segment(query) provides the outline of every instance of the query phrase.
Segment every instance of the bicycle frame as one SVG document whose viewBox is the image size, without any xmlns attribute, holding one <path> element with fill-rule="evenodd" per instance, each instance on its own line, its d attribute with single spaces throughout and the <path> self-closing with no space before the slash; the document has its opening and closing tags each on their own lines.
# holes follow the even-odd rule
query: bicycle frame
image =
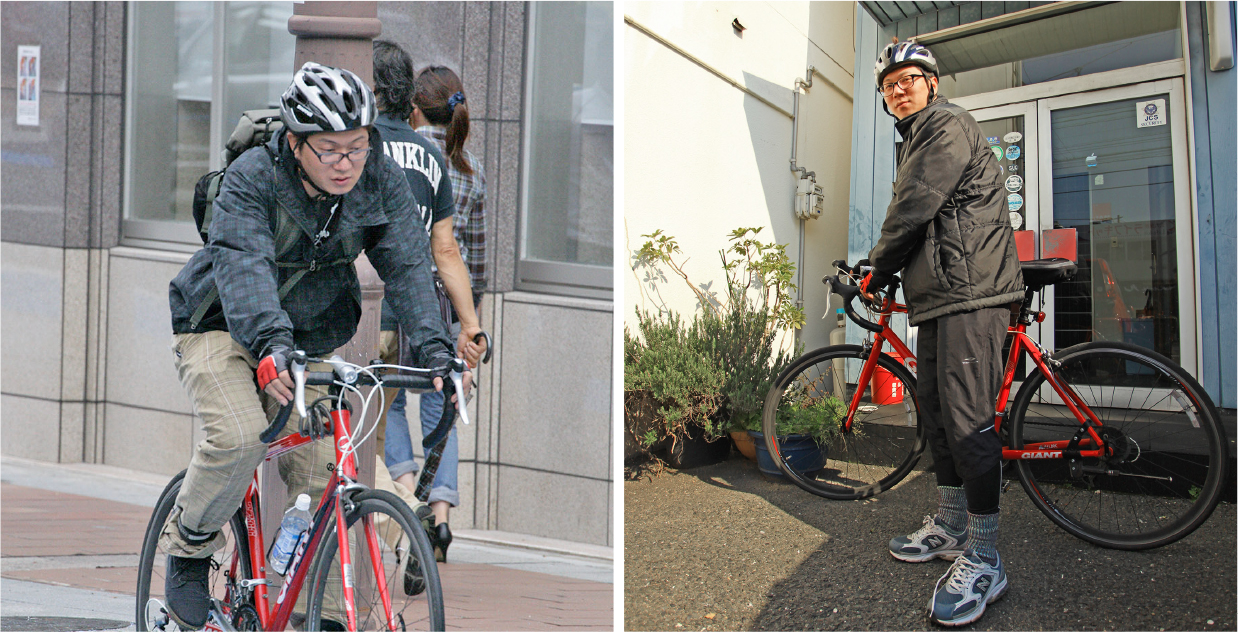
<svg viewBox="0 0 1238 632">
<path fill-rule="evenodd" d="M 1020 357 L 1024 354 L 1030 357 L 1045 379 L 1080 423 L 1087 436 L 1078 440 L 1074 448 L 1069 447 L 1073 440 L 1052 441 L 1033 443 L 1018 449 L 1004 447 L 1001 454 L 1004 460 L 1078 458 L 1097 458 L 1102 456 L 1104 443 L 1096 430 L 1103 425 L 1095 414 L 1069 386 L 1058 380 L 1049 365 L 1051 355 L 1026 333 L 1027 327 L 1031 324 L 1030 296 L 1025 300 L 1020 317 L 1014 326 L 1007 328 L 1013 339 L 1006 364 L 1002 384 L 995 406 L 994 431 L 999 433 Z M 905 365 L 914 373 L 917 367 L 915 356 L 889 325 L 893 313 L 906 313 L 907 307 L 888 298 L 879 314 L 878 324 L 882 329 L 874 334 L 874 340 L 857 382 L 857 389 L 850 402 L 843 428 L 843 432 L 849 432 L 865 390 L 869 385 L 884 343 L 888 342 L 902 357 Z M 1043 312 L 1035 312 L 1035 322 L 1043 322 Z"/>
<path fill-rule="evenodd" d="M 340 536 L 339 558 L 342 574 L 345 604 L 352 604 L 354 599 L 352 552 L 347 544 L 345 513 L 345 493 L 354 487 L 357 474 L 355 459 L 351 449 L 350 414 L 347 409 L 330 411 L 337 467 L 334 471 L 321 498 L 307 537 L 301 537 L 286 572 L 286 579 L 277 596 L 273 607 L 268 601 L 263 530 L 259 516 L 260 497 L 257 471 L 246 493 L 243 505 L 253 575 L 254 601 L 263 629 L 285 630 L 310 567 L 306 560 L 312 560 L 331 524 L 328 512 L 333 513 L 337 532 Z M 314 441 L 312 437 L 295 433 L 273 442 L 264 459 L 268 461 Z M 396 622 L 391 611 L 391 601 L 384 572 L 375 572 L 375 579 L 390 629 L 395 630 Z M 381 560 L 379 541 L 371 519 L 368 515 L 363 520 L 366 543 L 372 560 Z M 357 629 L 356 611 L 349 607 L 347 613 L 349 629 Z M 236 579 L 239 559 L 234 555 L 231 565 L 231 576 Z"/>
</svg>

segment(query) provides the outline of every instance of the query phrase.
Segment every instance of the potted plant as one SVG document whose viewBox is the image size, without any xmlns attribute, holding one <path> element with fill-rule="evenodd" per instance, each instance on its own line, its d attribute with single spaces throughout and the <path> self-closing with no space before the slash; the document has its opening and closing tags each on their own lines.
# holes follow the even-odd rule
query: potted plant
<svg viewBox="0 0 1238 632">
<path fill-rule="evenodd" d="M 797 355 L 779 344 L 779 332 L 802 326 L 803 314 L 791 298 L 795 267 L 786 254 L 784 245 L 758 241 L 759 228 L 739 228 L 730 233 L 730 248 L 719 252 L 726 281 L 724 296 L 709 290 L 709 285 L 693 285 L 677 256 L 683 255 L 674 238 L 657 231 L 643 236 L 649 239 L 635 254 L 634 268 L 647 267 L 646 281 L 651 285 L 666 278 L 660 269 L 663 265 L 685 281 L 695 294 L 701 310 L 687 326 L 670 309 L 651 314 L 637 309 L 639 336 L 625 332 L 625 420 L 634 441 L 651 449 L 669 442 L 672 465 L 688 462 L 678 450 L 704 450 L 708 455 L 692 461 L 697 464 L 725 459 L 731 442 L 718 446 L 717 438 L 759 422 L 764 398 L 775 376 Z M 629 411 L 639 410 L 642 396 L 658 400 L 656 421 L 628 420 Z"/>
<path fill-rule="evenodd" d="M 790 466 L 801 472 L 810 475 L 823 469 L 828 455 L 829 446 L 838 435 L 847 410 L 846 403 L 831 393 L 817 394 L 805 384 L 795 384 L 790 387 L 776 412 L 777 439 L 780 451 Z M 783 473 L 768 451 L 763 433 L 758 429 L 748 429 L 755 444 L 758 467 L 763 475 L 773 478 L 783 478 Z"/>
<path fill-rule="evenodd" d="M 709 291 L 709 285 L 693 284 L 677 257 L 682 254 L 674 238 L 657 231 L 643 236 L 649 240 L 636 252 L 635 266 L 650 268 L 645 280 L 652 286 L 654 281 L 665 279 L 660 267 L 667 268 L 682 279 L 696 295 L 700 309 L 688 331 L 689 347 L 695 352 L 711 358 L 721 375 L 719 419 L 731 434 L 741 452 L 751 459 L 756 455 L 745 431 L 748 426 L 759 423 L 764 398 L 774 378 L 796 356 L 795 349 L 785 349 L 779 341 L 779 333 L 803 326 L 803 311 L 793 301 L 795 265 L 786 254 L 784 245 L 758 241 L 761 228 L 740 228 L 730 232 L 730 247 L 719 252 L 726 281 L 724 295 Z"/>
<path fill-rule="evenodd" d="M 624 334 L 625 371 L 624 380 L 625 430 L 625 462 L 664 452 L 671 466 L 677 468 L 690 467 L 725 458 L 726 454 L 716 455 L 724 448 L 729 452 L 729 443 L 721 446 L 717 439 L 725 435 L 720 416 L 723 377 L 714 359 L 701 348 L 697 324 L 686 325 L 675 312 L 652 314 L 637 309 L 637 333 L 625 327 Z"/>
</svg>

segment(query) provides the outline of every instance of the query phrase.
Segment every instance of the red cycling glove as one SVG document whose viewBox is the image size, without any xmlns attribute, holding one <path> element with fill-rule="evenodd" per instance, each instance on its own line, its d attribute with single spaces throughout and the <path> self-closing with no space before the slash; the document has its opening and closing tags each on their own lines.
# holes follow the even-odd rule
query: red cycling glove
<svg viewBox="0 0 1238 632">
<path fill-rule="evenodd" d="M 259 389 L 264 390 L 269 383 L 279 378 L 279 373 L 287 369 L 287 363 L 282 353 L 275 352 L 263 358 L 260 362 L 256 371 Z"/>
</svg>

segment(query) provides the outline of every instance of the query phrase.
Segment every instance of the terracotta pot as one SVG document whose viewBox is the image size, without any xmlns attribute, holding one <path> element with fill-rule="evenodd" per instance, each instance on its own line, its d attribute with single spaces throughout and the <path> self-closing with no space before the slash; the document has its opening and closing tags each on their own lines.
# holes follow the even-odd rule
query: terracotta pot
<svg viewBox="0 0 1238 632">
<path fill-rule="evenodd" d="M 756 446 L 752 438 L 747 431 L 733 431 L 729 434 L 734 441 L 739 452 L 748 459 L 754 461 L 756 460 Z"/>
</svg>

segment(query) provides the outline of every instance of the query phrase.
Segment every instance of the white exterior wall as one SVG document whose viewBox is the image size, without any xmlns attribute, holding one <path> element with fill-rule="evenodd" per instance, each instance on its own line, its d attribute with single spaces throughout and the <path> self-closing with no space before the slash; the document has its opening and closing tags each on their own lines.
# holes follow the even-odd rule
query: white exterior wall
<svg viewBox="0 0 1238 632">
<path fill-rule="evenodd" d="M 692 291 L 668 270 L 668 281 L 652 287 L 639 281 L 630 264 L 632 255 L 646 239 L 641 236 L 659 229 L 676 238 L 689 262 L 684 266 L 692 281 L 722 293 L 725 281 L 717 251 L 728 246 L 727 235 L 737 227 L 764 227 L 759 238 L 786 244 L 789 257 L 799 261 L 799 222 L 794 215 L 795 175 L 791 172 L 793 87 L 815 65 L 814 84 L 799 97 L 798 165 L 815 172 L 825 194 L 825 214 L 806 224 L 804 271 L 806 325 L 802 340 L 810 349 L 825 343 L 833 320 L 823 321 L 824 291 L 820 281 L 832 259 L 846 258 L 854 52 L 854 2 L 723 3 L 670 4 L 630 2 L 623 5 L 626 17 L 787 112 L 782 113 L 723 80 L 630 24 L 625 24 L 625 189 L 623 238 L 629 264 L 624 268 L 624 320 L 634 327 L 636 307 L 653 310 L 664 305 L 688 317 L 698 308 Z M 747 28 L 740 37 L 731 26 L 736 18 Z"/>
</svg>

